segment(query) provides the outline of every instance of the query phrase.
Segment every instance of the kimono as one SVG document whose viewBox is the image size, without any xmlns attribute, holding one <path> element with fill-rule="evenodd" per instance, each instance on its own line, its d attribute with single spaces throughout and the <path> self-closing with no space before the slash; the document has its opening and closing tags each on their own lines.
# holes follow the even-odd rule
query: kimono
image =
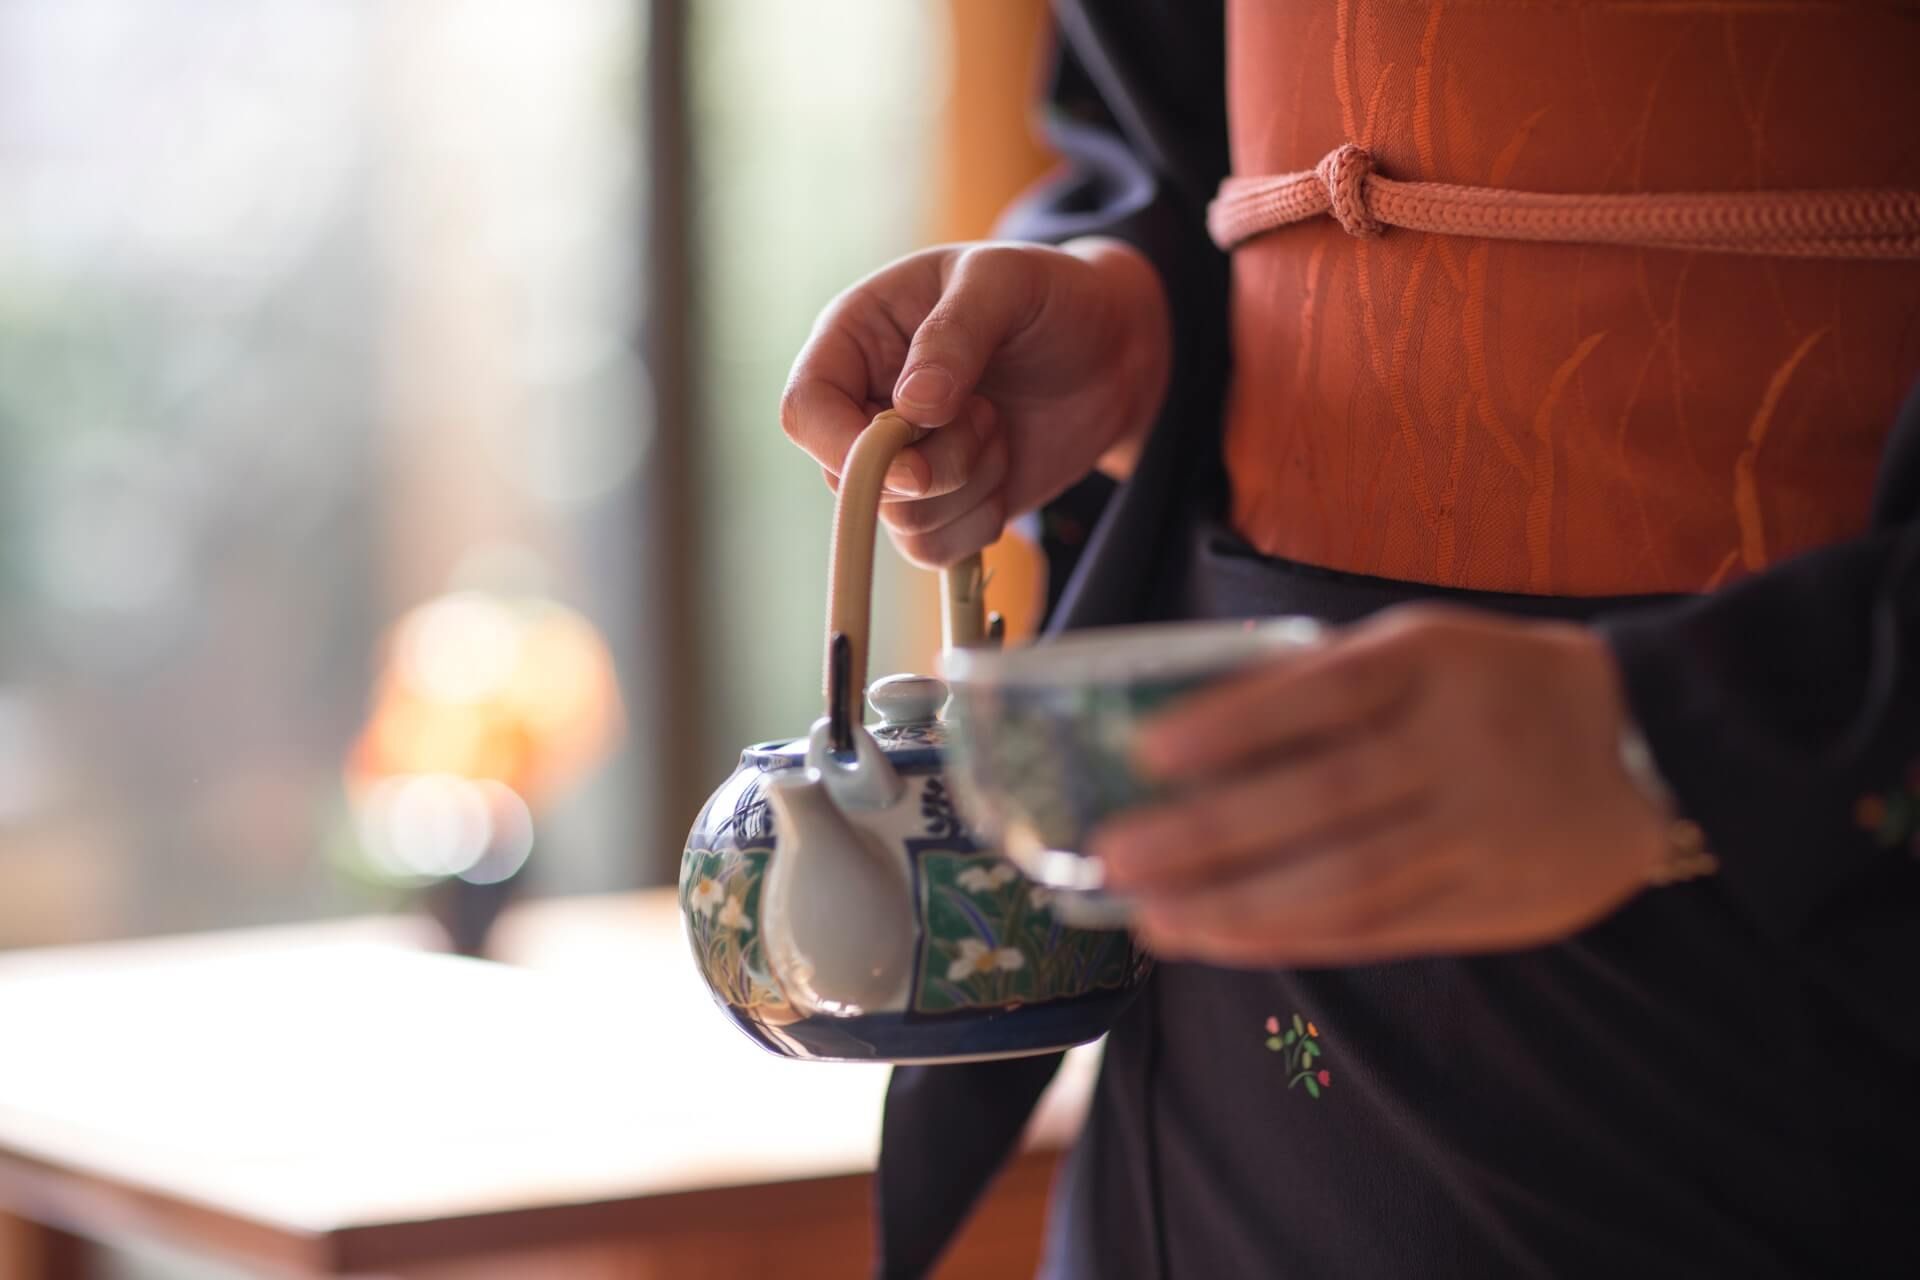
<svg viewBox="0 0 1920 1280">
<path fill-rule="evenodd" d="M 1912 1274 L 1920 1079 L 1920 401 L 1920 262 L 1831 264 L 1700 250 L 1508 246 L 1393 230 L 1366 242 L 1328 216 L 1222 252 L 1208 233 L 1208 207 L 1230 174 L 1307 168 L 1335 143 L 1365 141 L 1381 171 L 1428 181 L 1618 192 L 1920 186 L 1905 98 L 1920 56 L 1920 19 L 1891 5 L 1348 3 L 1121 4 L 1061 3 L 1045 125 L 1065 168 L 1007 215 L 1006 236 L 1054 242 L 1092 233 L 1126 238 L 1158 266 L 1173 314 L 1174 372 L 1162 416 L 1124 485 L 1093 477 L 1039 514 L 1054 630 L 1164 619 L 1304 613 L 1343 623 L 1414 598 L 1593 624 L 1613 647 L 1632 714 L 1683 814 L 1703 829 L 1720 874 L 1647 892 L 1573 939 L 1524 951 L 1314 971 L 1245 971 L 1166 963 L 1110 1033 L 1090 1117 L 1058 1187 L 1043 1272 L 1052 1277 Z M 897 1069 L 889 1094 L 879 1181 L 880 1273 L 922 1275 L 1011 1148 L 1058 1058 Z M 1523 91 L 1594 73 L 1655 138 L 1626 160 L 1600 136 L 1617 124 L 1584 89 L 1541 109 L 1510 91 L 1511 137 L 1480 140 L 1446 85 L 1505 57 Z M 1824 115 L 1769 155 L 1737 144 L 1796 94 Z M 1678 357 L 1684 296 L 1703 279 L 1711 312 L 1691 369 Z M 1507 330 L 1485 340 L 1499 378 L 1453 361 L 1460 329 L 1488 317 Z M 1690 58 L 1738 65 L 1678 76 L 1680 107 L 1643 88 Z M 1365 322 L 1388 340 L 1329 347 L 1324 326 Z M 1738 321 L 1772 306 L 1782 318 L 1774 351 Z M 1420 302 L 1383 318 L 1359 313 L 1378 299 Z M 1534 137 L 1561 138 L 1529 169 Z M 1690 140 L 1725 132 L 1705 159 Z M 1832 83 L 1795 87 L 1808 66 Z"/>
</svg>

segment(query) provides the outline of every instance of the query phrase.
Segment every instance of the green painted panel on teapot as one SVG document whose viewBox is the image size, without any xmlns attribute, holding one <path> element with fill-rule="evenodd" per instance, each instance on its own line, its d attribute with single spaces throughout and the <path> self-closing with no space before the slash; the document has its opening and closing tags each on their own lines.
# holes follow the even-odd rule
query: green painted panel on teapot
<svg viewBox="0 0 1920 1280">
<path fill-rule="evenodd" d="M 1013 866 L 993 853 L 924 851 L 918 856 L 923 932 L 913 1009 L 924 1014 L 1042 1002 L 1096 990 L 1121 988 L 1131 980 L 1140 961 L 1125 931 L 1072 930 L 1060 924 L 1048 909 L 1049 893 L 1019 875 Z"/>
</svg>

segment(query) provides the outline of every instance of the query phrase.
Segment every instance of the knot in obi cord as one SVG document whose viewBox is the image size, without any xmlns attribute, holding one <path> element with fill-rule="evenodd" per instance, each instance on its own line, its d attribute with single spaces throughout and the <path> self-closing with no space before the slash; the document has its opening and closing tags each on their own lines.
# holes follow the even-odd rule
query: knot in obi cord
<svg viewBox="0 0 1920 1280">
<path fill-rule="evenodd" d="M 1360 238 L 1376 237 L 1384 228 L 1368 207 L 1366 183 L 1372 172 L 1371 154 L 1357 145 L 1346 143 L 1329 152 L 1316 167 L 1315 172 L 1325 189 L 1330 213 L 1348 234 Z"/>
<path fill-rule="evenodd" d="M 1896 189 L 1577 194 L 1533 192 L 1389 178 L 1375 171 L 1369 151 L 1347 142 L 1329 152 L 1312 170 L 1269 176 L 1231 176 L 1224 180 L 1208 209 L 1207 226 L 1215 245 L 1226 251 L 1297 222 L 1330 214 L 1351 237 L 1374 238 L 1388 228 L 1498 240 L 1601 244 L 1780 257 L 1902 260 L 1920 259 L 1920 191 Z"/>
</svg>

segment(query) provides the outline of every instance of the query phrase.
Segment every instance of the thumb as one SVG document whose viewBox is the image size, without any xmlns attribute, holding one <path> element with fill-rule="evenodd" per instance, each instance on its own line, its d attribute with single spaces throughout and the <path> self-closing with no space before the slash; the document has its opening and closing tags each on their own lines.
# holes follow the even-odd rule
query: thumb
<svg viewBox="0 0 1920 1280">
<path fill-rule="evenodd" d="M 893 391 L 893 406 L 909 421 L 921 427 L 945 426 L 960 415 L 997 348 L 1029 320 L 1038 293 L 1032 257 L 1016 248 L 995 246 L 969 249 L 955 259 L 940 298 L 915 330 Z"/>
</svg>

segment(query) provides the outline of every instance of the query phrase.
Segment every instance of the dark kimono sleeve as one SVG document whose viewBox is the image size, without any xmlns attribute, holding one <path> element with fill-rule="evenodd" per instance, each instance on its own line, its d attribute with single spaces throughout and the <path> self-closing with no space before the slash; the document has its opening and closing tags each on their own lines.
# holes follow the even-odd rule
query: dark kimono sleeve
<svg viewBox="0 0 1920 1280">
<path fill-rule="evenodd" d="M 1001 237 L 1058 244 L 1081 236 L 1110 236 L 1131 243 L 1156 267 L 1169 303 L 1174 339 L 1171 378 L 1161 417 L 1210 422 L 1223 380 L 1226 360 L 1227 259 L 1205 235 L 1205 208 L 1228 167 L 1224 80 L 1224 29 L 1220 6 L 1177 0 L 1133 0 L 1123 5 L 1057 3 L 1056 55 L 1038 123 L 1062 166 L 1008 209 L 996 231 Z M 1048 504 L 1025 528 L 1047 554 L 1049 613 L 1116 487 L 1096 473 Z"/>
<path fill-rule="evenodd" d="M 1721 886 L 1770 936 L 1783 941 L 1852 928 L 1862 913 L 1919 879 L 1920 769 L 1920 390 L 1901 413 L 1883 464 L 1871 530 L 1862 539 L 1805 555 L 1710 596 L 1606 626 L 1622 670 L 1631 708 L 1682 811 L 1701 826 L 1722 867 Z"/>
</svg>

